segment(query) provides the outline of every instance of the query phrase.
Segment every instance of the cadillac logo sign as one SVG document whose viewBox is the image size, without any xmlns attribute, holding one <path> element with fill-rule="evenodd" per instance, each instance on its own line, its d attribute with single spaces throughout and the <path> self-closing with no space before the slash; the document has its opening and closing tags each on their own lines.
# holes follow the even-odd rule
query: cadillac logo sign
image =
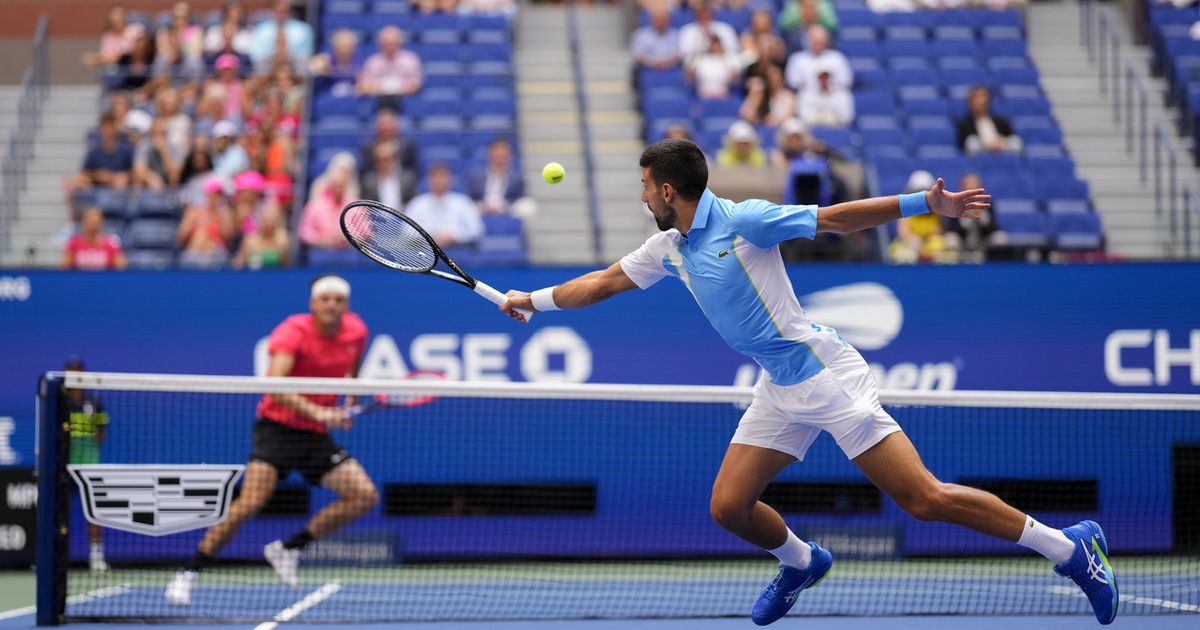
<svg viewBox="0 0 1200 630">
<path fill-rule="evenodd" d="M 89 522 L 100 526 L 154 536 L 159 536 L 207 527 L 221 522 L 227 517 L 234 482 L 244 473 L 244 465 L 189 465 L 88 464 L 67 466 L 79 486 L 85 516 Z"/>
</svg>

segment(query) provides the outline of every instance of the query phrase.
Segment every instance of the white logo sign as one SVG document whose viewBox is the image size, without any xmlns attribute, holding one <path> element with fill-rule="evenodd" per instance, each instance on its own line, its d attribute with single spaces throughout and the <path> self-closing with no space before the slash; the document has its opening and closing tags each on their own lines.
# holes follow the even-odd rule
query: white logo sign
<svg viewBox="0 0 1200 630">
<path fill-rule="evenodd" d="M 0 301 L 16 301 L 23 302 L 29 299 L 31 295 L 31 284 L 27 276 L 0 276 Z"/>
<path fill-rule="evenodd" d="M 80 488 L 84 514 L 88 521 L 100 526 L 154 536 L 159 536 L 207 527 L 222 522 L 227 517 L 233 484 L 244 472 L 245 465 L 169 465 L 90 464 L 67 466 Z"/>
<path fill-rule="evenodd" d="M 15 430 L 15 422 L 13 417 L 0 417 L 0 465 L 14 465 L 19 463 L 19 454 L 11 447 L 11 437 Z"/>
<path fill-rule="evenodd" d="M 810 320 L 835 328 L 840 335 L 857 348 L 863 350 L 876 350 L 887 346 L 898 335 L 903 323 L 903 309 L 901 303 L 889 288 L 879 283 L 865 282 L 839 286 L 809 294 L 800 299 Z"/>
<path fill-rule="evenodd" d="M 1174 347 L 1168 330 L 1134 329 L 1115 330 L 1106 337 L 1104 349 L 1104 364 L 1106 377 L 1112 384 L 1120 386 L 1166 386 L 1172 384 L 1172 367 L 1188 367 L 1191 385 L 1200 386 L 1200 329 L 1191 330 L 1184 347 Z M 1140 354 L 1140 360 L 1123 356 L 1124 350 L 1135 356 Z M 1139 361 L 1143 367 L 1134 367 Z M 1152 363 L 1152 367 L 1146 367 L 1146 363 Z"/>
</svg>

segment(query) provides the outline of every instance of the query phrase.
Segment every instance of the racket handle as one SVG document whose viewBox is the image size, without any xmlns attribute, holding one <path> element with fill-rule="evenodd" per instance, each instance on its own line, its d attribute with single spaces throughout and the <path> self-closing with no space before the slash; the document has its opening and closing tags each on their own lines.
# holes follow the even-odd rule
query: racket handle
<svg viewBox="0 0 1200 630">
<path fill-rule="evenodd" d="M 477 281 L 473 291 L 497 305 L 502 305 L 507 299 L 507 297 L 489 285 L 481 281 Z M 515 309 L 525 317 L 525 321 L 528 322 L 532 319 L 533 311 L 522 309 Z"/>
</svg>

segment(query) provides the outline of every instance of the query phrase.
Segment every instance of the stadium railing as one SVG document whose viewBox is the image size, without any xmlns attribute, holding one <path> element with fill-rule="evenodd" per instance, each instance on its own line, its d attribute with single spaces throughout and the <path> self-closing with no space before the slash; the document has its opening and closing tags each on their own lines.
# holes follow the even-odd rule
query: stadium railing
<svg viewBox="0 0 1200 630">
<path fill-rule="evenodd" d="M 41 120 L 41 105 L 47 94 L 49 75 L 48 43 L 47 38 L 48 16 L 44 14 L 39 18 L 32 44 L 32 65 L 25 71 L 18 96 L 17 111 L 18 115 L 4 155 L 4 163 L 0 170 L 0 254 L 7 252 L 10 246 L 11 226 L 19 215 L 19 196 L 24 187 L 27 173 L 26 165 L 33 155 L 33 142 Z"/>
</svg>

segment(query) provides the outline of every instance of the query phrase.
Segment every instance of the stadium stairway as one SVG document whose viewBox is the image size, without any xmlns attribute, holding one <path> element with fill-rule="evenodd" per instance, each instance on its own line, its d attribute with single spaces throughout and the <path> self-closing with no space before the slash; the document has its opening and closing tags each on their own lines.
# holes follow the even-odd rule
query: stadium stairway
<svg viewBox="0 0 1200 630">
<path fill-rule="evenodd" d="M 640 207 L 640 170 L 637 164 L 644 145 L 642 138 L 642 120 L 632 84 L 632 61 L 626 24 L 626 7 L 596 4 L 579 6 L 580 43 L 588 126 L 592 142 L 594 171 L 602 228 L 603 250 L 600 262 L 609 263 L 639 247 L 653 230 L 652 220 Z"/>
<path fill-rule="evenodd" d="M 68 86 L 55 84 L 50 89 L 43 111 L 42 125 L 34 141 L 34 156 L 28 167 L 27 185 L 20 197 L 18 218 L 13 224 L 11 246 L 0 261 L 5 266 L 51 267 L 58 264 L 63 243 L 56 241 L 56 234 L 67 223 L 68 213 L 62 181 L 79 170 L 87 147 L 84 142 L 88 129 L 95 125 L 101 88 L 97 85 Z M 0 108 L 0 125 L 9 120 L 2 112 L 7 111 Z"/>
<path fill-rule="evenodd" d="M 1095 210 L 1102 215 L 1109 253 L 1134 259 L 1160 258 L 1166 254 L 1167 235 L 1165 226 L 1156 222 L 1152 172 L 1145 183 L 1140 180 L 1136 153 L 1127 153 L 1124 127 L 1114 122 L 1111 96 L 1101 94 L 1097 66 L 1088 61 L 1086 48 L 1081 45 L 1079 5 L 1076 1 L 1055 1 L 1030 4 L 1027 15 L 1029 50 L 1042 75 L 1042 87 L 1052 102 L 1063 129 L 1065 143 L 1075 160 L 1079 175 L 1090 183 Z M 1162 93 L 1163 81 L 1150 76 L 1149 65 L 1150 52 L 1147 46 L 1129 46 L 1132 40 L 1128 25 L 1118 11 L 1110 11 L 1118 31 L 1123 59 L 1132 63 L 1152 94 L 1147 112 L 1150 128 L 1156 120 L 1170 121 L 1171 115 L 1157 95 Z M 1180 150 L 1181 178 L 1193 182 L 1196 177 L 1187 155 Z M 1179 139 L 1178 147 L 1186 147 L 1186 141 Z"/>
<path fill-rule="evenodd" d="M 529 192 L 539 203 L 538 213 L 526 226 L 531 262 L 538 264 L 589 264 L 595 261 L 592 252 L 592 222 L 588 205 L 580 121 L 567 28 L 566 12 L 560 6 L 529 4 L 522 7 L 517 19 L 515 70 L 517 80 L 519 124 L 523 154 L 522 161 Z M 544 181 L 541 174 L 542 165 L 552 161 L 560 162 L 567 170 L 563 183 L 553 186 Z"/>
</svg>

